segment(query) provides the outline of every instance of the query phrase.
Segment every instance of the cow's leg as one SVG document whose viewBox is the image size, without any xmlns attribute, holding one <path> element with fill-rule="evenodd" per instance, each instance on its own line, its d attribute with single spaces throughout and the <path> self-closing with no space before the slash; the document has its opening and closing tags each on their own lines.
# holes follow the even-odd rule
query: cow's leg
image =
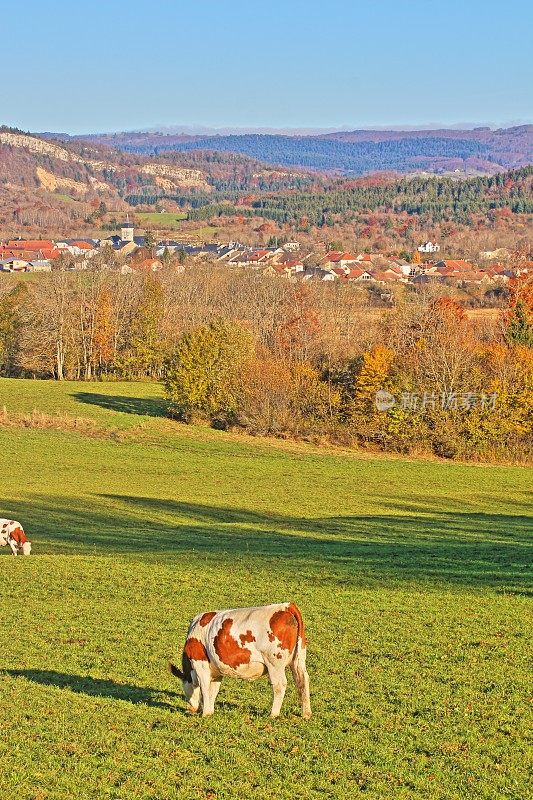
<svg viewBox="0 0 533 800">
<path fill-rule="evenodd" d="M 17 550 L 17 546 L 15 542 L 13 540 L 9 540 L 9 545 L 12 551 L 13 556 L 17 556 L 18 554 Z"/>
<path fill-rule="evenodd" d="M 307 719 L 311 716 L 311 711 L 309 685 L 309 677 L 306 668 L 306 650 L 299 647 L 291 666 L 291 670 L 298 690 L 302 711 L 302 716 Z"/>
<path fill-rule="evenodd" d="M 217 680 L 212 680 L 210 688 L 210 699 L 211 703 L 212 713 L 214 712 L 214 707 L 217 696 L 220 689 L 221 683 L 221 678 Z"/>
<path fill-rule="evenodd" d="M 205 717 L 213 714 L 214 710 L 212 699 L 211 687 L 212 679 L 209 662 L 199 661 L 194 663 L 200 688 L 202 699 L 202 716 Z"/>
<path fill-rule="evenodd" d="M 199 709 L 201 698 L 201 691 L 199 685 L 195 685 L 188 703 L 191 713 L 197 713 Z"/>
<path fill-rule="evenodd" d="M 273 692 L 273 703 L 270 716 L 274 718 L 279 716 L 285 693 L 287 685 L 287 681 L 284 667 L 280 667 L 271 665 L 267 665 L 268 672 Z"/>
</svg>

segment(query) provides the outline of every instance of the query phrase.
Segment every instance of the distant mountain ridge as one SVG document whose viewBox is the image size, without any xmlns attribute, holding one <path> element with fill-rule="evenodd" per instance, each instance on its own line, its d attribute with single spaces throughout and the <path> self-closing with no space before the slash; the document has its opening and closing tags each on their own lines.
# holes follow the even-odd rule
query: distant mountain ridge
<svg viewBox="0 0 533 800">
<path fill-rule="evenodd" d="M 455 170 L 488 174 L 533 163 L 533 125 L 523 125 L 493 130 L 487 127 L 465 130 L 444 128 L 435 130 L 363 130 L 328 132 L 315 135 L 289 135 L 256 133 L 204 135 L 142 131 L 112 134 L 97 134 L 71 138 L 110 146 L 132 154 L 158 155 L 172 151 L 183 152 L 198 150 L 238 153 L 272 165 L 353 174 L 365 174 L 378 171 L 419 172 L 423 171 L 441 173 Z"/>
</svg>

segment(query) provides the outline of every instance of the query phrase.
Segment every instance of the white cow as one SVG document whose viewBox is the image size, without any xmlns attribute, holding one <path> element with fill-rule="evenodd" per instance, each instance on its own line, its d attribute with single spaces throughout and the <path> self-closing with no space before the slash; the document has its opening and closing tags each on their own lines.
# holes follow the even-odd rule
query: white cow
<svg viewBox="0 0 533 800">
<path fill-rule="evenodd" d="M 287 684 L 285 669 L 290 666 L 299 694 L 303 718 L 311 717 L 308 674 L 306 668 L 306 642 L 304 625 L 300 609 L 293 603 L 282 603 L 267 606 L 205 612 L 196 616 L 191 622 L 182 655 L 182 670 L 170 663 L 171 673 L 182 680 L 185 698 L 192 713 L 197 712 L 201 701 L 203 717 L 214 713 L 214 705 L 223 676 L 253 680 L 267 673 L 273 690 L 272 718 L 279 716 Z"/>
<path fill-rule="evenodd" d="M 0 546 L 5 546 L 9 545 L 14 556 L 16 556 L 21 552 L 25 557 L 31 553 L 31 543 L 27 538 L 23 529 L 20 523 L 14 520 L 4 519 L 0 519 Z"/>
</svg>

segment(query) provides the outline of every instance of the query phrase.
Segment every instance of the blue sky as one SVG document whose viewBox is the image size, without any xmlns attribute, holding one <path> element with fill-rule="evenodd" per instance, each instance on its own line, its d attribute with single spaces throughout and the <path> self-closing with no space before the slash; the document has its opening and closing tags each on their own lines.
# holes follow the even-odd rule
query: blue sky
<svg viewBox="0 0 533 800">
<path fill-rule="evenodd" d="M 94 0 L 90 3 L 27 1 L 23 3 L 7 2 L 2 12 L 2 51 L 0 73 L 0 122 L 31 130 L 50 130 L 74 133 L 127 130 L 163 125 L 303 127 L 349 127 L 533 121 L 533 3 L 520 0 L 497 2 L 490 0 L 319 0 L 271 0 L 264 2 L 233 0 L 150 0 Z"/>
</svg>

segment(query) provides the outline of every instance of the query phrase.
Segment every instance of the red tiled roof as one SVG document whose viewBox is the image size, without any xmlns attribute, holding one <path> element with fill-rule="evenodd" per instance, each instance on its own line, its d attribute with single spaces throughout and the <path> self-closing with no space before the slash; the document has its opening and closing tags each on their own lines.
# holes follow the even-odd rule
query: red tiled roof
<svg viewBox="0 0 533 800">
<path fill-rule="evenodd" d="M 157 259 L 151 258 L 146 258 L 139 262 L 136 266 L 137 269 L 144 270 L 150 270 L 154 268 L 158 268 L 162 266 L 162 262 Z"/>
<path fill-rule="evenodd" d="M 44 249 L 49 250 L 55 249 L 55 243 L 50 240 L 30 240 L 16 239 L 14 240 L 9 240 L 5 245 L 6 248 L 13 249 L 30 250 L 39 251 Z"/>
<path fill-rule="evenodd" d="M 391 274 L 387 271 L 375 270 L 372 274 L 375 280 L 382 281 L 395 281 L 400 277 L 396 274 Z"/>
<path fill-rule="evenodd" d="M 283 262 L 283 266 L 292 268 L 299 265 L 303 265 L 301 261 L 296 259 L 297 260 L 291 260 L 285 261 Z"/>
<path fill-rule="evenodd" d="M 34 260 L 55 258 L 57 254 L 44 250 L 9 249 L 2 249 L 0 252 L 0 258 L 4 259 L 7 258 L 19 258 L 23 260 Z"/>
<path fill-rule="evenodd" d="M 72 243 L 72 246 L 79 247 L 77 248 L 82 249 L 89 250 L 94 249 L 94 246 L 84 241 L 80 240 L 81 241 L 76 241 Z"/>
<path fill-rule="evenodd" d="M 352 254 L 348 252 L 333 251 L 326 254 L 325 259 L 330 262 L 335 263 L 341 261 L 357 261 L 356 257 Z"/>
<path fill-rule="evenodd" d="M 347 274 L 347 278 L 351 279 L 355 279 L 358 278 L 366 272 L 367 272 L 367 270 L 357 267 L 351 267 L 348 273 Z"/>
</svg>

